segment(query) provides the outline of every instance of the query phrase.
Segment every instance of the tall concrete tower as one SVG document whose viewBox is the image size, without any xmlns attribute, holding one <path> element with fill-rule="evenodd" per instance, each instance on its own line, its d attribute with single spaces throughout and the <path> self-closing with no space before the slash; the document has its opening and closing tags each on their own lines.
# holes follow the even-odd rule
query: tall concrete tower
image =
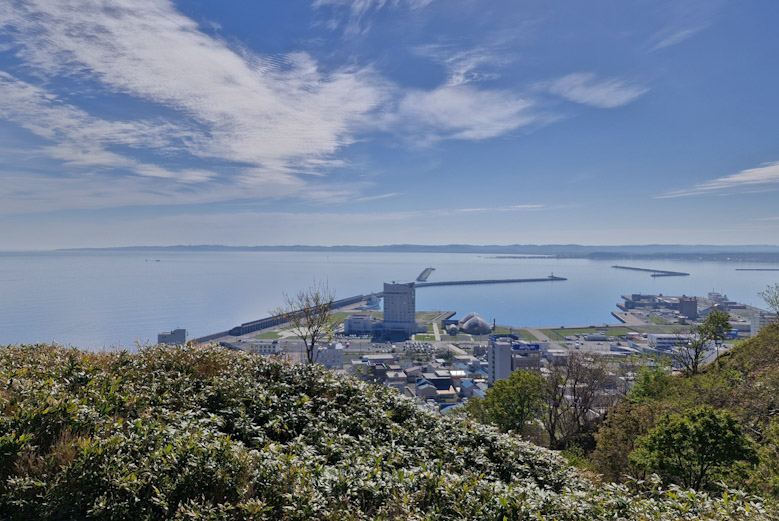
<svg viewBox="0 0 779 521">
<path fill-rule="evenodd" d="M 374 329 L 375 336 L 394 341 L 406 340 L 416 333 L 426 331 L 426 328 L 422 328 L 415 322 L 415 288 L 414 283 L 384 283 L 384 315 L 383 322 Z"/>
<path fill-rule="evenodd" d="M 415 290 L 414 283 L 384 283 L 384 321 L 394 323 L 404 323 L 415 322 Z"/>
</svg>

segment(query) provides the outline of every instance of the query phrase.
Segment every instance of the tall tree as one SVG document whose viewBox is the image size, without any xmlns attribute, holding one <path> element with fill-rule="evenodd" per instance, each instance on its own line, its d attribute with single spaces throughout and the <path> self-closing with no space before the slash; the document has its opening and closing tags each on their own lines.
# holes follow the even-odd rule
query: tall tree
<svg viewBox="0 0 779 521">
<path fill-rule="evenodd" d="M 317 344 L 328 338 L 332 331 L 333 327 L 332 307 L 334 300 L 334 293 L 325 283 L 315 282 L 308 288 L 300 291 L 293 296 L 284 293 L 284 304 L 274 312 L 292 325 L 291 329 L 296 336 L 303 341 L 307 363 L 316 362 Z"/>
<path fill-rule="evenodd" d="M 642 469 L 660 473 L 666 480 L 674 482 L 688 488 L 701 489 L 707 486 L 711 480 L 718 472 L 739 461 L 755 462 L 756 452 L 750 439 L 743 433 L 740 425 L 733 414 L 726 410 L 716 410 L 708 406 L 701 406 L 688 411 L 683 414 L 668 414 L 659 419 L 655 427 L 645 436 L 639 438 L 636 442 L 637 447 L 630 455 L 631 463 Z"/>
<path fill-rule="evenodd" d="M 562 449 L 573 443 L 581 445 L 593 445 L 594 441 L 591 436 L 601 416 L 595 410 L 605 407 L 608 396 L 609 372 L 602 357 L 590 356 L 572 351 L 566 359 L 551 366 L 549 376 L 546 380 L 542 397 L 545 405 L 542 421 L 549 438 L 551 448 Z"/>
<path fill-rule="evenodd" d="M 544 384 L 543 378 L 536 372 L 524 370 L 512 371 L 508 379 L 497 380 L 492 388 L 488 390 L 483 402 L 488 420 L 498 426 L 499 430 L 506 431 L 513 430 L 522 434 L 528 421 L 537 417 L 541 407 L 541 391 Z"/>
<path fill-rule="evenodd" d="M 706 352 L 711 344 L 715 345 L 718 357 L 721 345 L 731 327 L 729 320 L 729 313 L 721 310 L 712 310 L 703 323 L 691 329 L 688 337 L 679 336 L 676 347 L 671 354 L 673 360 L 686 376 L 692 376 L 698 374 L 701 365 L 706 356 Z"/>
<path fill-rule="evenodd" d="M 769 284 L 764 291 L 757 293 L 766 303 L 770 309 L 776 313 L 779 313 L 779 283 L 775 283 L 771 285 Z"/>
<path fill-rule="evenodd" d="M 708 315 L 706 320 L 698 329 L 700 336 L 715 344 L 717 355 L 719 365 L 719 353 L 722 343 L 727 337 L 727 335 L 731 328 L 731 325 L 729 321 L 730 315 L 727 311 L 719 310 L 712 310 Z"/>
</svg>

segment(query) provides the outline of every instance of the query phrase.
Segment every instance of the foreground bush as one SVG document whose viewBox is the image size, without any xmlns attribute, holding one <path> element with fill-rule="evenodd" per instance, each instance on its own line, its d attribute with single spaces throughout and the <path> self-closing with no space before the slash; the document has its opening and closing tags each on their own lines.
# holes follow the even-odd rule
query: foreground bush
<svg viewBox="0 0 779 521">
<path fill-rule="evenodd" d="M 773 519 L 774 507 L 732 491 L 720 498 L 675 488 L 661 489 L 656 482 L 598 486 L 577 474 L 556 454 L 484 426 L 438 418 L 392 390 L 337 377 L 318 366 L 297 366 L 213 347 L 150 347 L 137 354 L 98 354 L 46 346 L 0 347 L 0 519 L 200 520 L 309 519 L 545 519 L 570 520 Z"/>
</svg>

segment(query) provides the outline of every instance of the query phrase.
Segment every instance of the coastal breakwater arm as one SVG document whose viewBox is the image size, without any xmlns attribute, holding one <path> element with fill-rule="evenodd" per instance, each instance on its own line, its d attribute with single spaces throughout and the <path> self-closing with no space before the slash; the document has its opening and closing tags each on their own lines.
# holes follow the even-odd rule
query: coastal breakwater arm
<svg viewBox="0 0 779 521">
<path fill-rule="evenodd" d="M 691 274 L 688 273 L 654 269 L 634 267 L 623 266 L 619 265 L 613 265 L 612 268 L 637 271 L 650 272 L 652 277 L 680 276 L 688 276 Z"/>
<path fill-rule="evenodd" d="M 426 267 L 420 274 L 415 281 L 420 282 L 426 282 L 431 273 L 436 269 L 432 267 Z"/>
<path fill-rule="evenodd" d="M 448 281 L 416 283 L 415 287 L 419 288 L 423 287 L 440 286 L 470 285 L 489 284 L 521 283 L 551 281 L 564 281 L 568 279 L 551 275 L 550 276 L 541 278 L 511 279 L 497 279 L 475 280 Z"/>
</svg>

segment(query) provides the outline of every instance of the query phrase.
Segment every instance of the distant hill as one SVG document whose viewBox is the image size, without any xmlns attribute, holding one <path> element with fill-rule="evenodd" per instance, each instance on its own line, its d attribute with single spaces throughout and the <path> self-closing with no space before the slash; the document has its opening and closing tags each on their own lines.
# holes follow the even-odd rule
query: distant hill
<svg viewBox="0 0 779 521">
<path fill-rule="evenodd" d="M 634 245 L 612 246 L 591 246 L 570 244 L 562 245 L 469 245 L 463 244 L 431 245 L 396 244 L 379 246 L 355 246 L 349 245 L 327 246 L 293 245 L 261 246 L 187 245 L 163 246 L 133 246 L 110 248 L 85 248 L 62 250 L 61 251 L 246 251 L 290 251 L 313 252 L 391 252 L 446 253 L 547 255 L 564 258 L 620 259 L 630 258 L 641 259 L 680 259 L 755 262 L 779 262 L 779 245 L 736 245 L 732 246 L 710 245 Z"/>
<path fill-rule="evenodd" d="M 623 485 L 596 484 L 573 469 L 558 455 L 506 434 L 456 418 L 444 418 L 389 389 L 334 375 L 317 365 L 304 367 L 215 347 L 143 347 L 139 353 L 94 353 L 48 346 L 0 347 L 0 520 L 126 519 L 165 520 L 340 520 L 373 519 L 602 520 L 627 519 L 774 520 L 772 506 L 734 492 L 720 499 L 698 493 L 648 486 L 641 492 Z"/>
</svg>

